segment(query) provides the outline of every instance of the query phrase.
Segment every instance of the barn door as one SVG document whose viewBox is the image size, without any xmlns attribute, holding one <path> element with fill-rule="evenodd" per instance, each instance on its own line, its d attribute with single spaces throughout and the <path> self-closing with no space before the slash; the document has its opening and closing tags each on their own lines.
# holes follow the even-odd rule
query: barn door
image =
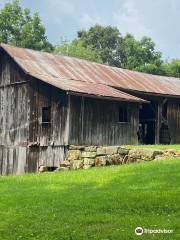
<svg viewBox="0 0 180 240">
<path fill-rule="evenodd" d="M 155 132 L 156 124 L 156 107 L 155 103 L 151 102 L 150 104 L 142 104 L 141 108 L 140 106 L 139 117 L 139 128 L 138 135 L 139 143 L 142 144 L 154 144 L 155 142 L 156 130 Z"/>
</svg>

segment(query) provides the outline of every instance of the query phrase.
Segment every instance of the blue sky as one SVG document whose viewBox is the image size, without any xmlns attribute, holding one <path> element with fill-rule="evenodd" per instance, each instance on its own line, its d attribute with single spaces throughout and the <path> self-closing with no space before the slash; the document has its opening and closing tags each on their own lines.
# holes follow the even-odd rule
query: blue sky
<svg viewBox="0 0 180 240">
<path fill-rule="evenodd" d="M 128 32 L 132 34 L 138 39 L 145 35 L 150 36 L 155 42 L 158 50 L 162 51 L 164 59 L 180 58 L 180 26 L 179 22 L 180 6 L 180 0 L 20 0 L 22 6 L 30 8 L 32 12 L 39 11 L 43 23 L 48 31 L 46 33 L 49 40 L 50 41 L 55 44 L 60 42 L 61 37 L 71 40 L 75 37 L 78 30 L 84 28 L 88 29 L 89 26 L 98 23 L 104 25 L 110 25 L 118 27 L 120 31 L 123 35 Z M 0 0 L 0 9 L 5 2 L 9 2 L 9 0 Z"/>
</svg>

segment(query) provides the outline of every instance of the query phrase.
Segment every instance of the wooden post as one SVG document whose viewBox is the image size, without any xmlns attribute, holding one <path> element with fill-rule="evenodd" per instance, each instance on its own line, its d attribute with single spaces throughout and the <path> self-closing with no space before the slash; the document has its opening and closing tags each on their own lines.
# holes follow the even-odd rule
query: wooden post
<svg viewBox="0 0 180 240">
<path fill-rule="evenodd" d="M 162 101 L 159 101 L 157 105 L 156 120 L 156 124 L 155 139 L 155 144 L 159 144 L 160 142 L 160 129 L 162 121 Z"/>
<path fill-rule="evenodd" d="M 70 122 L 71 118 L 70 120 L 71 108 L 71 97 L 68 93 L 68 98 L 67 111 L 67 115 L 65 129 L 64 141 L 65 145 L 68 145 L 69 143 L 69 138 L 70 124 L 71 124 Z"/>
<path fill-rule="evenodd" d="M 82 95 L 81 102 L 81 142 L 83 145 L 84 133 L 84 98 Z"/>
</svg>

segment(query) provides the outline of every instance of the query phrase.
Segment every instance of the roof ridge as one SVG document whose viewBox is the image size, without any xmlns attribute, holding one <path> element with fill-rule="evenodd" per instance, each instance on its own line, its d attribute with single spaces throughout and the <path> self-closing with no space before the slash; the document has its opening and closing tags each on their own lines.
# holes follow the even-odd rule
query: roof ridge
<svg viewBox="0 0 180 240">
<path fill-rule="evenodd" d="M 54 79 L 67 79 L 76 81 L 77 84 L 83 82 L 94 84 L 101 84 L 105 86 L 109 86 L 115 89 L 123 89 L 123 91 L 132 93 L 132 91 L 141 93 L 150 94 L 154 93 L 165 96 L 171 96 L 180 98 L 180 79 L 171 77 L 153 75 L 110 66 L 105 65 L 84 60 L 76 58 L 72 58 L 67 56 L 62 56 L 54 54 L 16 47 L 11 46 L 6 44 L 1 44 L 1 48 L 24 70 L 24 72 L 32 76 L 38 76 L 42 79 L 43 77 L 48 83 L 48 78 L 52 80 L 50 82 L 53 86 L 53 81 L 57 83 L 59 81 Z"/>
<path fill-rule="evenodd" d="M 135 73 L 137 74 L 150 76 L 155 77 L 163 77 L 165 79 L 173 79 L 180 80 L 180 78 L 175 77 L 171 76 L 159 75 L 148 73 L 142 72 L 136 71 L 138 70 L 133 70 L 125 68 L 112 66 L 109 65 L 104 63 L 99 63 L 92 61 L 86 59 L 80 58 L 64 55 L 59 54 L 51 52 L 52 53 L 48 52 L 42 51 L 26 48 L 15 46 L 9 44 L 1 43 L 0 44 L 1 47 L 6 46 L 12 48 L 14 48 L 24 50 L 30 51 L 42 54 L 48 54 L 54 56 L 56 56 L 60 58 L 65 58 L 74 59 L 79 61 L 86 62 L 91 64 L 103 66 L 109 68 L 116 69 L 129 72 Z"/>
</svg>

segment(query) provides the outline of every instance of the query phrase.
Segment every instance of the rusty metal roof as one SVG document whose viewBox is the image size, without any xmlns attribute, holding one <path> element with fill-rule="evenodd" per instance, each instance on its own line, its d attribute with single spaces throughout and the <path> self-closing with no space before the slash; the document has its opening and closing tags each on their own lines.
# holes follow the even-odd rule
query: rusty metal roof
<svg viewBox="0 0 180 240">
<path fill-rule="evenodd" d="M 84 81 L 70 80 L 71 79 L 57 78 L 53 77 L 44 75 L 34 74 L 33 76 L 54 86 L 61 89 L 66 91 L 67 92 L 74 94 L 76 93 L 80 95 L 87 95 L 92 97 L 103 98 L 114 100 L 122 101 L 135 102 L 147 102 L 144 100 L 131 95 L 115 89 L 106 85 L 99 84 L 93 83 L 89 83 Z"/>
<path fill-rule="evenodd" d="M 25 49 L 9 46 L 11 45 L 1 44 L 1 46 L 15 61 L 26 73 L 34 77 L 72 94 L 87 95 L 91 97 L 111 99 L 120 101 L 137 102 L 147 102 L 147 101 L 123 92 L 107 85 L 102 84 L 94 81 L 93 82 L 86 79 L 76 78 L 70 75 L 71 71 L 65 61 L 64 57 L 47 53 L 35 51 L 29 49 Z M 67 72 L 68 74 L 64 74 Z"/>
<path fill-rule="evenodd" d="M 26 49 L 14 47 L 2 43 L 1 46 L 27 73 L 60 88 L 66 85 L 66 90 L 91 94 L 104 96 L 108 95 L 117 98 L 118 92 L 121 96 L 130 101 L 130 96 L 133 100 L 134 96 L 128 95 L 127 97 L 125 93 L 116 90 L 110 87 L 118 88 L 122 90 L 129 90 L 151 94 L 156 94 L 170 96 L 180 97 L 180 79 L 172 77 L 167 77 L 147 74 L 109 66 L 75 58 L 57 55 Z M 133 101 L 139 101 L 136 97 Z"/>
</svg>

